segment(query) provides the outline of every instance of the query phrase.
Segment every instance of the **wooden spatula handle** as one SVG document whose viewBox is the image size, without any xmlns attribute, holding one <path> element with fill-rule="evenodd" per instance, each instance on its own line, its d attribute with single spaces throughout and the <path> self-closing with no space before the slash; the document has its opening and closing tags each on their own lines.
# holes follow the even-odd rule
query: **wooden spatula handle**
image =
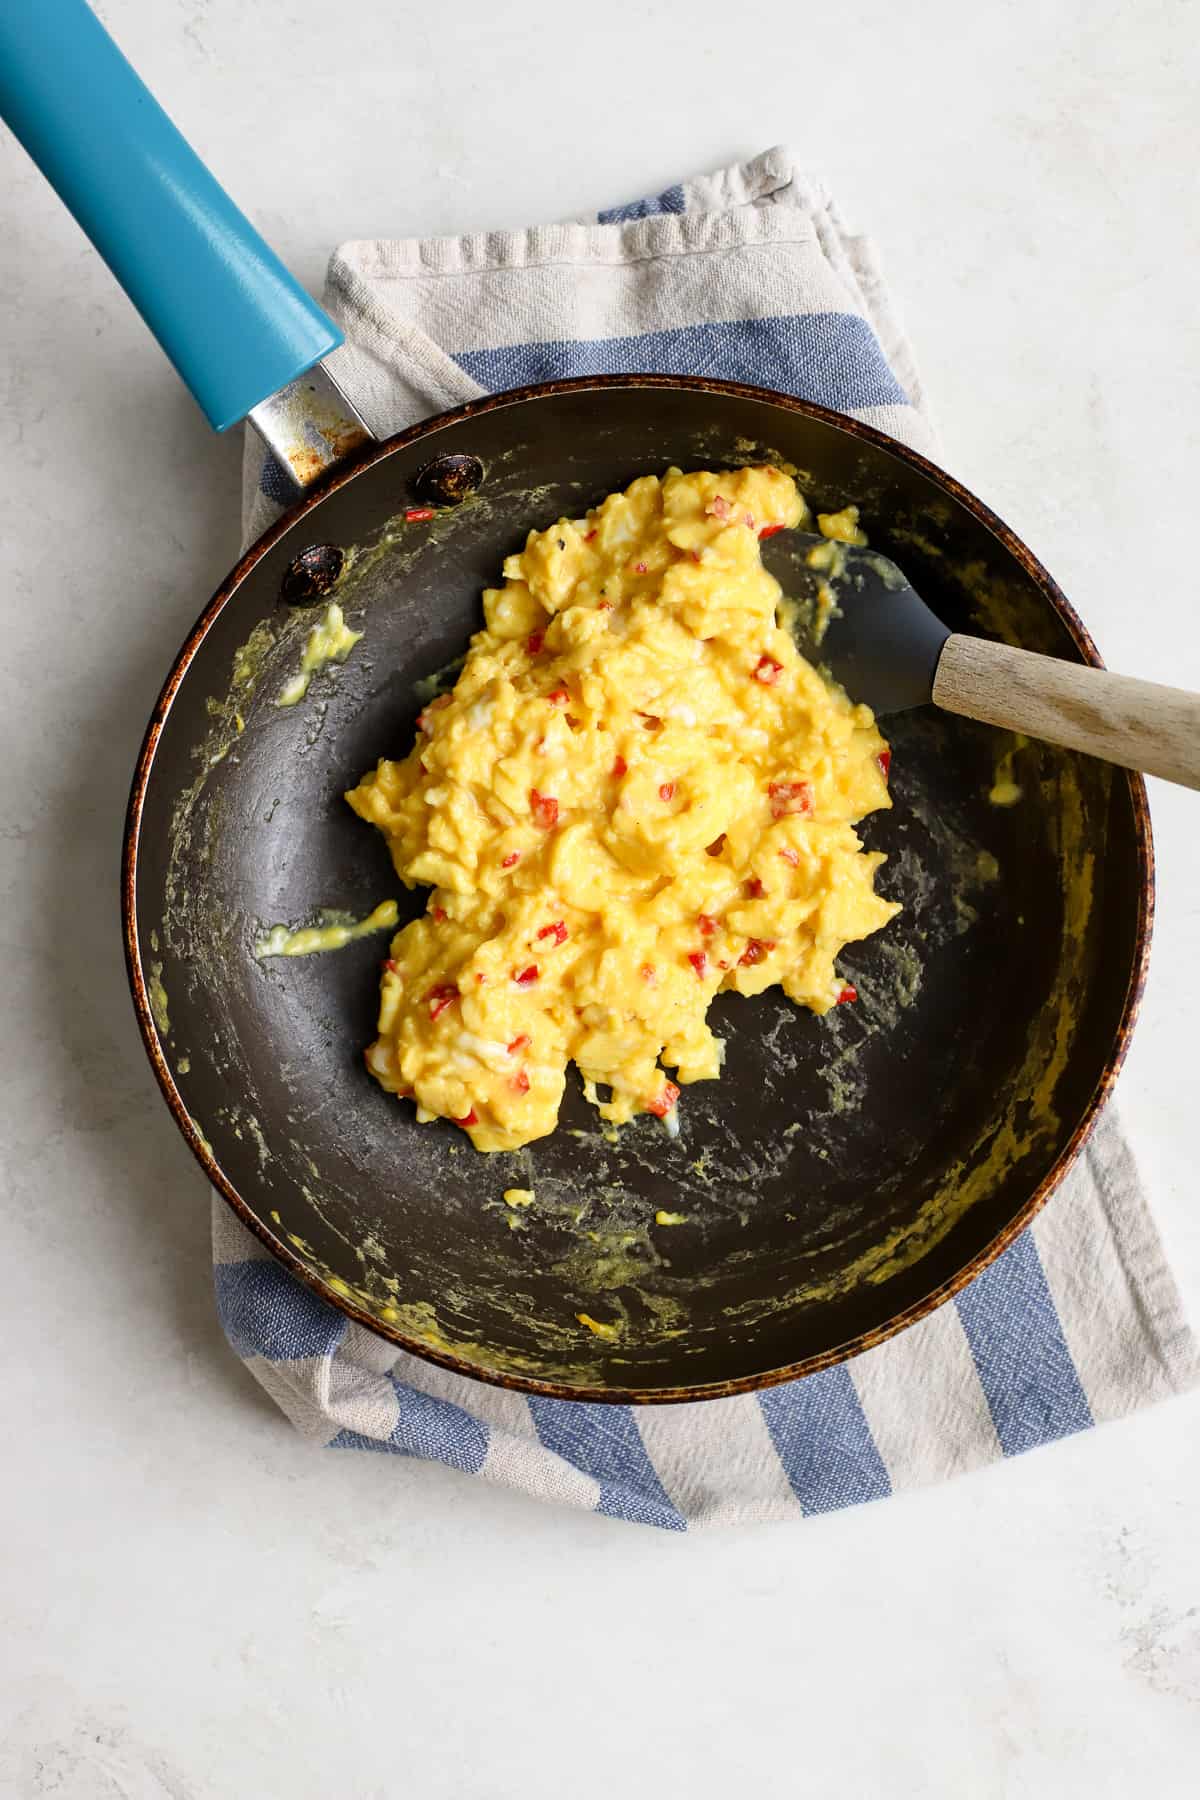
<svg viewBox="0 0 1200 1800">
<path fill-rule="evenodd" d="M 933 683 L 933 702 L 945 710 L 1064 746 L 1195 789 L 1200 789 L 1200 695 L 1075 664 L 978 638 L 954 634 L 944 644 Z"/>
</svg>

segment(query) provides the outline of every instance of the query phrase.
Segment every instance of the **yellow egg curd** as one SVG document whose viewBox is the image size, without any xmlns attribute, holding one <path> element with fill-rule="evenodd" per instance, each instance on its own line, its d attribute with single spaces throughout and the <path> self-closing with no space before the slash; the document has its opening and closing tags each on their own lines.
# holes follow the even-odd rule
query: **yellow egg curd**
<svg viewBox="0 0 1200 1800">
<path fill-rule="evenodd" d="M 512 1150 L 553 1131 L 571 1061 L 604 1119 L 619 1123 L 648 1111 L 675 1125 L 679 1085 L 719 1077 L 723 1047 L 705 1021 L 711 999 L 722 990 L 754 995 L 773 985 L 818 1014 L 856 995 L 834 969 L 842 946 L 880 929 L 899 909 L 872 890 L 882 855 L 864 851 L 854 823 L 888 804 L 888 751 L 869 711 L 829 684 L 802 658 L 776 616 L 781 587 L 761 564 L 760 537 L 802 523 L 808 511 L 790 476 L 762 467 L 641 478 L 582 518 L 532 533 L 484 599 L 486 628 L 475 636 L 456 684 L 421 713 L 416 745 L 402 761 L 383 760 L 346 797 L 356 812 L 383 831 L 403 882 L 432 888 L 426 914 L 398 931 L 383 971 L 377 1038 L 365 1052 L 368 1068 L 387 1091 L 416 1100 L 419 1117 L 455 1120 L 479 1150 Z"/>
</svg>

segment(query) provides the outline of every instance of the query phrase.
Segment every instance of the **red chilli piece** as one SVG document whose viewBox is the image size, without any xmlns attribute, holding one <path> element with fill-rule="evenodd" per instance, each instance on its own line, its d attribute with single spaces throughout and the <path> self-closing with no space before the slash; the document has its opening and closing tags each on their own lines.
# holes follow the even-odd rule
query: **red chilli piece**
<svg viewBox="0 0 1200 1800">
<path fill-rule="evenodd" d="M 746 528 L 753 532 L 756 528 L 756 522 L 753 514 L 748 511 L 743 514 L 742 522 Z"/>
<path fill-rule="evenodd" d="M 761 962 L 769 952 L 773 951 L 776 946 L 774 941 L 763 941 L 751 939 L 739 960 L 739 966 L 753 966 Z"/>
<path fill-rule="evenodd" d="M 405 522 L 426 522 L 434 518 L 435 514 L 434 509 L 429 507 L 411 508 L 404 513 Z"/>
<path fill-rule="evenodd" d="M 520 859 L 520 852 L 514 851 L 502 859 L 501 866 L 504 870 L 516 865 Z"/>
<path fill-rule="evenodd" d="M 660 785 L 658 792 L 660 798 L 664 803 L 668 803 L 673 799 L 675 792 L 675 782 L 668 782 Z"/>
<path fill-rule="evenodd" d="M 426 733 L 429 729 L 428 721 L 431 714 L 450 705 L 452 696 L 447 693 L 438 696 L 422 711 L 417 720 L 417 729 Z"/>
<path fill-rule="evenodd" d="M 583 540 L 586 544 L 591 542 L 597 537 L 598 528 L 593 528 L 583 536 Z"/>
<path fill-rule="evenodd" d="M 775 685 L 783 671 L 783 665 L 769 655 L 765 653 L 760 656 L 753 672 L 754 679 L 763 685 Z"/>
<path fill-rule="evenodd" d="M 798 866 L 800 858 L 797 851 L 789 847 L 786 847 L 779 850 L 778 854 L 781 858 L 794 867 Z"/>
<path fill-rule="evenodd" d="M 549 830 L 557 826 L 559 815 L 559 802 L 555 797 L 541 795 L 536 788 L 530 791 L 530 804 L 534 821 L 541 829 Z"/>
<path fill-rule="evenodd" d="M 528 1034 L 521 1033 L 507 1045 L 507 1053 L 511 1055 L 517 1054 L 523 1049 L 530 1045 L 531 1040 Z"/>
<path fill-rule="evenodd" d="M 543 651 L 545 635 L 543 631 L 535 631 L 529 635 L 526 641 L 526 649 L 529 655 L 536 656 Z"/>
<path fill-rule="evenodd" d="M 680 1090 L 676 1084 L 667 1081 L 659 1095 L 647 1102 L 647 1110 L 660 1118 L 665 1118 L 674 1108 L 677 1102 Z"/>
<path fill-rule="evenodd" d="M 640 967 L 639 972 L 643 980 L 652 985 L 656 983 L 656 970 L 653 964 L 643 963 Z"/>
<path fill-rule="evenodd" d="M 428 1006 L 430 1019 L 434 1021 L 451 1005 L 460 997 L 457 986 L 449 984 L 440 984 L 429 991 L 424 998 Z"/>
<path fill-rule="evenodd" d="M 510 1084 L 513 1090 L 520 1094 L 528 1093 L 530 1086 L 530 1079 L 526 1071 L 522 1070 L 512 1079 Z"/>
<path fill-rule="evenodd" d="M 811 815 L 814 809 L 812 783 L 806 780 L 796 781 L 777 781 L 769 783 L 768 792 L 772 817 L 776 819 L 794 815 L 803 816 Z"/>
<path fill-rule="evenodd" d="M 479 1121 L 477 1112 L 473 1106 L 467 1114 L 453 1121 L 457 1125 L 465 1129 L 477 1125 Z"/>
<path fill-rule="evenodd" d="M 558 946 L 567 940 L 569 933 L 564 921 L 560 920 L 539 929 L 536 935 L 537 940 L 551 938 L 553 946 Z"/>
<path fill-rule="evenodd" d="M 770 537 L 784 530 L 785 526 L 781 524 L 769 524 L 760 528 L 758 534 L 760 540 Z"/>
<path fill-rule="evenodd" d="M 570 697 L 569 690 L 564 686 L 558 686 L 547 695 L 548 702 L 553 705 L 565 705 L 569 703 Z"/>
<path fill-rule="evenodd" d="M 764 898 L 767 891 L 761 879 L 757 877 L 752 877 L 745 883 L 746 893 L 751 898 Z"/>
<path fill-rule="evenodd" d="M 611 777 L 615 779 L 621 779 L 628 773 L 628 766 L 626 761 L 622 756 L 618 755 L 615 759 L 611 771 Z"/>
<path fill-rule="evenodd" d="M 439 905 L 432 908 L 432 916 L 435 922 L 439 923 L 444 922 L 448 915 L 443 907 Z"/>
<path fill-rule="evenodd" d="M 855 1002 L 859 998 L 857 988 L 851 984 L 847 984 L 839 992 L 836 1003 L 840 1005 Z"/>
<path fill-rule="evenodd" d="M 539 971 L 536 964 L 531 964 L 522 970 L 513 972 L 512 979 L 517 986 L 527 987 L 535 984 L 539 978 Z"/>
<path fill-rule="evenodd" d="M 643 561 L 639 561 L 634 566 L 634 571 L 639 574 L 646 574 L 648 571 L 648 564 Z"/>
<path fill-rule="evenodd" d="M 706 974 L 708 966 L 708 958 L 706 952 L 701 950 L 689 953 L 687 959 L 693 968 L 698 978 L 703 979 Z"/>
<path fill-rule="evenodd" d="M 713 857 L 718 857 L 722 855 L 725 844 L 725 834 L 723 833 L 706 847 L 706 854 Z"/>
<path fill-rule="evenodd" d="M 382 961 L 381 966 L 382 970 L 389 973 L 396 973 L 398 966 L 395 960 L 391 958 L 387 958 Z"/>
<path fill-rule="evenodd" d="M 879 753 L 876 759 L 885 783 L 889 780 L 892 755 L 890 748 Z"/>
<path fill-rule="evenodd" d="M 716 920 L 708 915 L 700 914 L 698 918 L 698 925 L 702 938 L 709 938 L 716 933 L 717 925 Z"/>
<path fill-rule="evenodd" d="M 718 493 L 714 495 L 704 510 L 707 514 L 723 521 L 729 516 L 730 504 L 727 498 Z"/>
<path fill-rule="evenodd" d="M 597 611 L 613 611 L 613 603 L 605 598 L 598 602 Z"/>
</svg>

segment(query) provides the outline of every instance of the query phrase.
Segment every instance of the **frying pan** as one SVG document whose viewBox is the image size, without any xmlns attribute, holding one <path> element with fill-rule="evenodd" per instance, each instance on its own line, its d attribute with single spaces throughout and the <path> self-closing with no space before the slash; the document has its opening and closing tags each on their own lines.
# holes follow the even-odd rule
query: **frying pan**
<svg viewBox="0 0 1200 1800">
<path fill-rule="evenodd" d="M 337 329 L 291 294 L 287 345 L 265 379 L 202 353 L 187 377 L 217 425 L 248 411 L 305 492 L 231 572 L 189 635 L 157 699 L 133 779 L 122 868 L 125 945 L 138 1024 L 166 1101 L 212 1183 L 275 1257 L 326 1300 L 395 1344 L 465 1374 L 547 1395 L 586 1400 L 689 1401 L 781 1382 L 851 1355 L 923 1316 L 971 1279 L 1023 1229 L 1069 1168 L 1112 1084 L 1130 1035 L 1148 956 L 1153 867 L 1145 792 L 1139 776 L 924 708 L 891 719 L 893 809 L 861 827 L 868 846 L 888 853 L 878 886 L 905 909 L 889 928 L 839 959 L 860 1000 L 819 1020 L 770 992 L 716 1000 L 712 1023 L 728 1044 L 723 1080 L 685 1089 L 677 1139 L 647 1115 L 607 1136 L 574 1081 L 554 1135 L 514 1154 L 478 1155 L 451 1124 L 420 1125 L 364 1073 L 385 939 L 365 937 L 332 954 L 285 960 L 255 956 L 264 928 L 313 922 L 325 908 L 359 919 L 393 897 L 404 921 L 425 901 L 398 888 L 382 838 L 351 815 L 340 796 L 380 756 L 406 753 L 423 703 L 448 682 L 480 617 L 479 595 L 531 527 L 578 513 L 643 472 L 772 461 L 792 468 L 811 503 L 826 511 L 855 500 L 873 544 L 898 561 L 947 624 L 1078 663 L 1098 663 L 1093 643 L 1048 573 L 991 511 L 935 466 L 869 428 L 793 398 L 728 382 L 640 375 L 582 379 L 496 395 L 376 444 L 316 363 Z M 237 301 L 276 348 L 269 318 L 290 282 L 232 208 L 208 237 L 235 237 L 240 275 L 211 301 L 237 329 Z M 300 706 L 277 706 L 315 616 L 334 597 L 363 639 L 345 665 L 319 673 Z M 32 34 L 16 46 L 57 145 L 78 127 Z M 60 160 L 53 177 L 131 289 L 124 254 Z M 89 79 L 138 83 L 101 33 L 85 42 Z M 998 765 L 1015 753 L 1021 804 L 991 805 Z M 196 194 L 186 146 L 168 139 L 175 180 Z M 44 166 L 53 160 L 26 108 L 18 132 Z M 534 1188 L 536 1204 L 516 1215 L 501 1197 L 508 1187 Z M 154 322 L 165 342 L 181 317 L 172 302 Z M 132 138 L 121 179 L 146 179 Z M 80 21 L 77 0 L 51 0 L 59 22 Z M 196 279 L 220 280 L 194 237 Z"/>
</svg>

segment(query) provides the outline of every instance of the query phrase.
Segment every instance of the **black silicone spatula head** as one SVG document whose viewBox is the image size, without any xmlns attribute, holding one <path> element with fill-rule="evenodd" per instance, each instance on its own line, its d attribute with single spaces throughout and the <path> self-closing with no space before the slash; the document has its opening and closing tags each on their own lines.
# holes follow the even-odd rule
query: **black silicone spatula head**
<svg viewBox="0 0 1200 1800">
<path fill-rule="evenodd" d="M 951 633 L 922 600 L 897 565 L 875 551 L 796 531 L 783 531 L 763 543 L 763 562 L 779 581 L 789 602 L 783 614 L 802 656 L 828 671 L 855 701 L 865 703 L 881 716 L 929 703 L 941 649 Z"/>
</svg>

